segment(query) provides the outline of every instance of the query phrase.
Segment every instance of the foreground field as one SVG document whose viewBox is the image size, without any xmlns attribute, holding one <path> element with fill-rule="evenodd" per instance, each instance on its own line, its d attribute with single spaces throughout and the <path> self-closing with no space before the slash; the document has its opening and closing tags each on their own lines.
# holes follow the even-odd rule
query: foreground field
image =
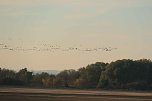
<svg viewBox="0 0 152 101">
<path fill-rule="evenodd" d="M 86 101 L 84 100 L 91 101 L 152 101 L 152 93 L 148 93 L 130 92 L 125 92 L 103 91 L 99 91 L 81 90 L 68 90 L 50 89 L 37 89 L 19 88 L 0 88 L 0 101 Z"/>
</svg>

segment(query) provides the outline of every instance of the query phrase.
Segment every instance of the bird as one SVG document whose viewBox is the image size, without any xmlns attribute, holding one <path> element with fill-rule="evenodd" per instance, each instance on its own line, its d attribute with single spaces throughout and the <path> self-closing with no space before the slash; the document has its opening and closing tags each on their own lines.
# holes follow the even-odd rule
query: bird
<svg viewBox="0 0 152 101">
<path fill-rule="evenodd" d="M 69 51 L 67 52 L 74 51 L 79 51 L 90 52 L 105 51 L 109 52 L 118 49 L 116 48 L 107 47 L 101 48 L 102 47 L 95 48 L 91 47 L 93 48 L 87 48 L 82 46 L 82 45 L 78 47 L 77 46 L 67 47 L 62 46 L 61 48 L 61 46 L 56 44 L 44 43 L 40 44 L 37 46 L 33 46 L 30 48 L 26 48 L 23 46 L 16 46 L 12 47 L 9 45 L 10 46 L 6 45 L 8 44 L 0 43 L 1 49 L 4 49 L 12 51 L 27 51 L 25 52 L 32 51 L 45 51 L 54 52 L 58 51 L 59 53 L 59 49 L 61 51 Z"/>
<path fill-rule="evenodd" d="M 9 50 L 13 51 L 15 49 L 11 48 Z"/>
<path fill-rule="evenodd" d="M 114 48 L 108 47 L 110 48 L 103 48 L 104 51 L 111 51 L 116 49 L 118 48 Z"/>
</svg>

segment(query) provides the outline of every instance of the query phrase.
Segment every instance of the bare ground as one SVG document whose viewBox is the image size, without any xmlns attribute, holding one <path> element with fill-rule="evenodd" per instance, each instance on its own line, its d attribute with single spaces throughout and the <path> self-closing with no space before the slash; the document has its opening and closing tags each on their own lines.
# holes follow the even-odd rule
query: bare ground
<svg viewBox="0 0 152 101">
<path fill-rule="evenodd" d="M 103 91 L 79 90 L 73 90 L 55 89 L 40 89 L 22 88 L 14 88 L 2 87 L 4 88 L 0 88 L 0 101 L 86 101 L 84 100 L 89 101 L 152 101 L 152 93 L 138 92 L 129 92 L 111 91 Z"/>
</svg>

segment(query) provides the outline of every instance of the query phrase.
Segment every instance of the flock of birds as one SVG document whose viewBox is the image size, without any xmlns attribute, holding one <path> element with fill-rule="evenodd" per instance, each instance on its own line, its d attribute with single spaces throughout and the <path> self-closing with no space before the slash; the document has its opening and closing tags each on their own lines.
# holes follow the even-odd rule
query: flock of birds
<svg viewBox="0 0 152 101">
<path fill-rule="evenodd" d="M 0 50 L 4 50 L 15 51 L 26 51 L 24 52 L 29 51 L 48 51 L 52 52 L 59 51 L 83 51 L 87 52 L 100 51 L 108 51 L 106 52 L 116 50 L 117 48 L 106 47 L 102 48 L 89 48 L 75 47 L 65 47 L 67 48 L 56 45 L 46 44 L 42 44 L 39 46 L 35 46 L 28 48 L 26 48 L 22 46 L 11 47 L 11 46 L 6 44 L 0 43 Z"/>
</svg>

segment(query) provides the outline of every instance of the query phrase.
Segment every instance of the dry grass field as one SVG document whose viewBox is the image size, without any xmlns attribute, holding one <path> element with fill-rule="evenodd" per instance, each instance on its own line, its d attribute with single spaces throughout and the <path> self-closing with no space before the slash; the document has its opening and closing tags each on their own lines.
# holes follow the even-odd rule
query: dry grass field
<svg viewBox="0 0 152 101">
<path fill-rule="evenodd" d="M 152 101 L 152 93 L 138 92 L 129 92 L 111 91 L 103 91 L 79 90 L 73 90 L 55 89 L 39 89 L 21 88 L 10 88 L 2 87 L 4 88 L 0 88 L 0 101 Z"/>
</svg>

